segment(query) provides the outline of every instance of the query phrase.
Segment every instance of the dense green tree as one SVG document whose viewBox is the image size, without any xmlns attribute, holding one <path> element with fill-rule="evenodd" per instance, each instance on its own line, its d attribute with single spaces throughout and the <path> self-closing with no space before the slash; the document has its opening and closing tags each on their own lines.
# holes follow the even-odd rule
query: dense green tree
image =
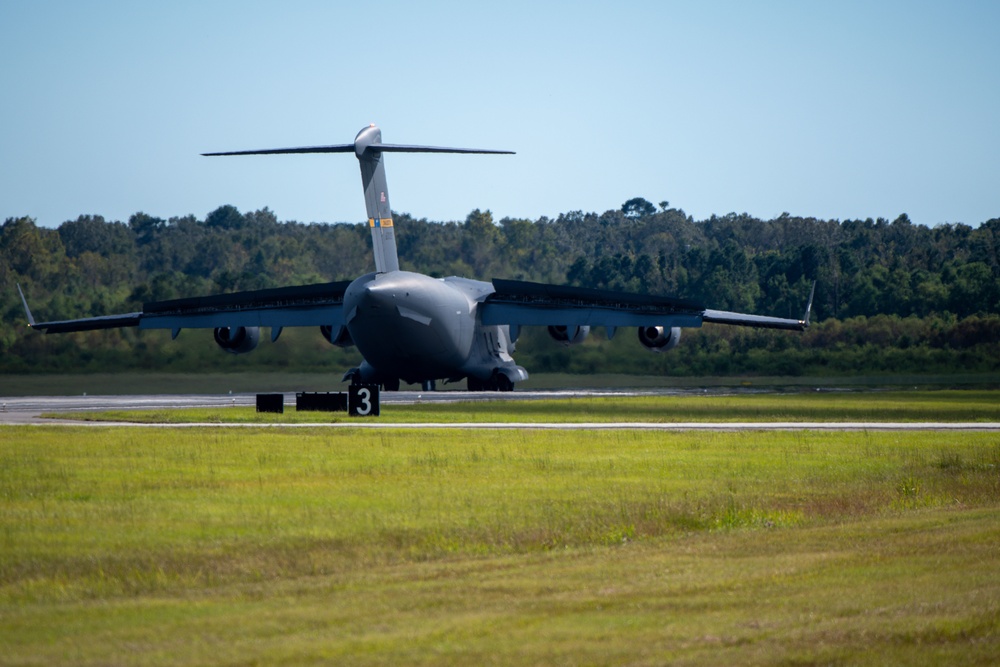
<svg viewBox="0 0 1000 667">
<path fill-rule="evenodd" d="M 621 209 L 625 216 L 631 218 L 639 218 L 652 215 L 656 212 L 656 208 L 652 203 L 641 197 L 635 197 L 627 201 L 622 205 Z"/>
<path fill-rule="evenodd" d="M 106 222 L 102 216 L 80 216 L 76 221 L 68 222 L 61 225 L 58 230 L 68 257 L 74 258 L 86 252 L 96 253 L 105 257 L 116 255 L 131 255 L 135 250 L 136 245 L 134 233 L 127 225 L 119 222 Z"/>
<path fill-rule="evenodd" d="M 813 329 L 801 336 L 710 327 L 684 334 L 682 354 L 651 356 L 627 343 L 593 338 L 573 351 L 552 347 L 545 333 L 527 331 L 517 359 L 533 370 L 620 370 L 669 373 L 774 372 L 869 372 L 996 369 L 1000 362 L 996 332 L 1000 302 L 1000 217 L 974 228 L 963 224 L 916 226 L 904 213 L 893 220 L 821 220 L 783 215 L 769 221 L 734 213 L 696 221 L 664 200 L 658 209 L 639 197 L 631 205 L 602 213 L 572 211 L 551 219 L 505 219 L 496 224 L 490 211 L 474 210 L 463 223 L 439 223 L 394 212 L 402 268 L 437 276 L 502 277 L 689 297 L 713 307 L 797 317 L 813 282 L 817 281 Z M 126 224 L 85 215 L 53 229 L 39 228 L 31 218 L 8 218 L 0 228 L 0 368 L 7 372 L 116 365 L 121 367 L 242 368 L 256 364 L 326 368 L 349 362 L 350 351 L 340 352 L 304 333 L 294 353 L 282 343 L 235 360 L 216 353 L 210 338 L 188 331 L 176 343 L 156 332 L 117 331 L 43 337 L 27 331 L 15 284 L 24 286 L 38 319 L 86 316 L 134 310 L 146 302 L 201 294 L 348 279 L 373 270 L 368 225 L 281 223 L 269 209 L 244 213 L 224 205 L 200 220 L 191 215 L 167 220 L 137 212 Z"/>
<path fill-rule="evenodd" d="M 150 243 L 154 237 L 164 229 L 166 225 L 166 221 L 162 219 L 147 215 L 141 211 L 132 215 L 129 219 L 128 225 L 135 235 L 138 243 L 144 245 Z"/>
<path fill-rule="evenodd" d="M 205 225 L 210 228 L 229 229 L 240 229 L 246 226 L 247 222 L 246 218 L 240 214 L 236 208 L 230 205 L 224 205 L 209 213 L 205 221 Z"/>
</svg>

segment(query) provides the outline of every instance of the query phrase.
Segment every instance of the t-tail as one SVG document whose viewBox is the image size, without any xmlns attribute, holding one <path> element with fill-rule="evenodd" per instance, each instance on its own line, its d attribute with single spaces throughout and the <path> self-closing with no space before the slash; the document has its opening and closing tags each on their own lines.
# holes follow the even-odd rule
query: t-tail
<svg viewBox="0 0 1000 667">
<path fill-rule="evenodd" d="M 202 154 L 207 156 L 312 153 L 347 153 L 353 151 L 359 160 L 368 221 L 372 235 L 376 273 L 385 273 L 399 270 L 397 250 L 383 159 L 383 152 L 503 154 L 514 154 L 510 151 L 390 144 L 382 144 L 380 129 L 372 124 L 360 131 L 352 144 L 308 147 L 209 153 Z"/>
</svg>

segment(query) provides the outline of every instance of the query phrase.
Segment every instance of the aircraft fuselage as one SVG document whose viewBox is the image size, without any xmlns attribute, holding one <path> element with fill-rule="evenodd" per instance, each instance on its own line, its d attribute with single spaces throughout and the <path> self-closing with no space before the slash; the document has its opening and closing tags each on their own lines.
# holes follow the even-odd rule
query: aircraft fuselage
<svg viewBox="0 0 1000 667">
<path fill-rule="evenodd" d="M 515 365 L 509 354 L 513 347 L 508 327 L 482 325 L 478 318 L 477 305 L 495 289 L 491 283 L 454 277 L 439 279 L 405 270 L 367 274 L 352 282 L 345 292 L 343 305 L 345 325 L 366 362 L 357 371 L 362 382 L 392 383 L 398 379 L 412 383 L 438 379 L 455 380 L 467 377 L 484 381 L 499 373 L 519 382 L 528 375 Z"/>
<path fill-rule="evenodd" d="M 351 144 L 210 153 L 204 155 L 260 155 L 316 153 L 354 153 L 359 160 L 368 224 L 371 231 L 375 270 L 349 283 L 341 282 L 259 290 L 147 303 L 141 312 L 35 323 L 22 292 L 21 297 L 30 326 L 50 334 L 124 327 L 170 330 L 175 338 L 183 328 L 213 328 L 216 343 L 229 353 L 244 354 L 257 347 L 261 327 L 270 327 L 273 342 L 287 326 L 318 326 L 323 336 L 335 346 L 356 345 L 364 358 L 360 366 L 349 370 L 344 377 L 355 383 L 377 383 L 388 389 L 397 389 L 401 380 L 431 388 L 437 380 L 467 380 L 469 391 L 509 390 L 529 376 L 511 357 L 517 335 L 523 326 L 547 326 L 551 338 L 568 346 L 583 342 L 593 326 L 605 326 L 609 339 L 620 326 L 638 327 L 640 344 L 654 352 L 668 351 L 679 343 L 681 327 L 700 327 L 702 322 L 801 331 L 808 327 L 815 282 L 802 320 L 711 310 L 687 299 L 506 280 L 486 282 L 455 277 L 438 279 L 400 269 L 383 157 L 385 153 L 510 153 L 506 151 L 382 143 L 380 130 L 373 124 L 360 130 Z"/>
</svg>

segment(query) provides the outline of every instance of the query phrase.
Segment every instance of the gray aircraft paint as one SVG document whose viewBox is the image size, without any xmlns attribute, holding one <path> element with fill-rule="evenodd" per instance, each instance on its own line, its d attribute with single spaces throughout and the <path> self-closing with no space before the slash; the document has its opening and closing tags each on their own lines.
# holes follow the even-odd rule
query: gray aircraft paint
<svg viewBox="0 0 1000 667">
<path fill-rule="evenodd" d="M 317 326 L 333 345 L 356 344 L 365 361 L 344 375 L 355 382 L 375 382 L 395 389 L 401 380 L 428 386 L 437 380 L 456 381 L 467 377 L 470 389 L 510 389 L 529 375 L 511 356 L 521 326 L 550 326 L 550 334 L 565 326 L 563 340 L 568 344 L 582 341 L 593 326 L 603 326 L 610 337 L 621 326 L 645 328 L 640 340 L 651 351 L 669 350 L 678 341 L 681 327 L 700 327 L 704 320 L 729 325 L 798 330 L 807 328 L 812 295 L 802 320 L 795 320 L 711 310 L 696 302 L 677 298 L 502 280 L 486 282 L 454 277 L 439 279 L 412 272 L 400 271 L 383 158 L 386 152 L 461 153 L 505 153 L 509 151 L 384 144 L 376 125 L 361 129 L 352 144 L 212 153 L 207 156 L 354 152 L 360 165 L 367 215 L 372 235 L 376 270 L 351 281 L 179 299 L 144 304 L 142 311 L 118 315 L 36 323 L 21 293 L 30 327 L 49 333 L 128 327 L 170 330 L 174 338 L 183 328 L 213 328 L 218 345 L 233 353 L 248 352 L 258 345 L 260 327 L 270 327 L 273 341 L 285 326 Z"/>
<path fill-rule="evenodd" d="M 358 133 L 355 140 L 355 152 L 360 164 L 367 216 L 372 235 L 374 256 L 377 273 L 385 273 L 399 270 L 398 258 L 382 153 L 376 148 L 381 142 L 381 131 L 372 124 Z"/>
</svg>

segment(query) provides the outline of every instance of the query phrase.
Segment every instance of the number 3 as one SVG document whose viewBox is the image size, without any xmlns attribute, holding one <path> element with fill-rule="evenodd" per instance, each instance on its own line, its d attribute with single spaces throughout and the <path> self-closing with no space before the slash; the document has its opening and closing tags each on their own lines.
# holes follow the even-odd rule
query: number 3
<svg viewBox="0 0 1000 667">
<path fill-rule="evenodd" d="M 371 389 L 363 387 L 358 390 L 358 396 L 362 404 L 358 408 L 357 413 L 360 415 L 366 415 L 370 414 L 372 409 L 371 398 Z"/>
</svg>

